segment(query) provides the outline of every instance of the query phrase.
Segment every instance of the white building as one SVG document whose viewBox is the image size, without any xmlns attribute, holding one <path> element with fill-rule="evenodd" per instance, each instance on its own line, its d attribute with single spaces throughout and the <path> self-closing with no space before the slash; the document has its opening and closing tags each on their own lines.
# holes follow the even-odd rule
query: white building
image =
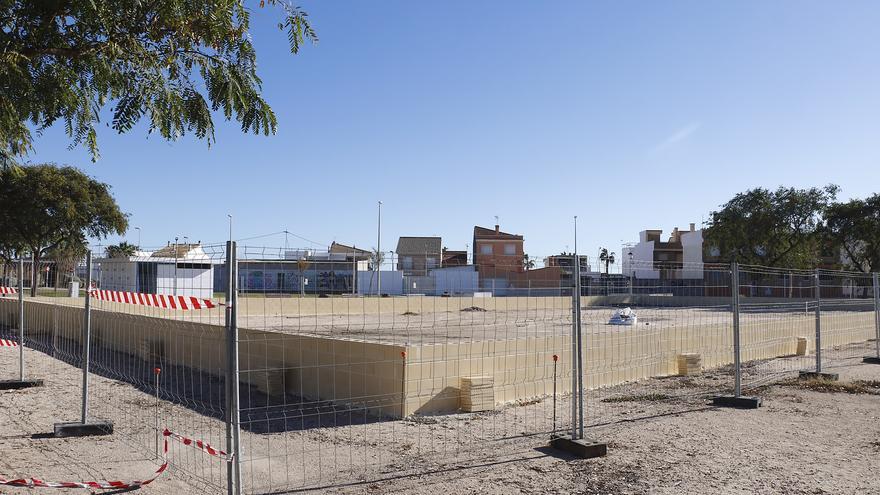
<svg viewBox="0 0 880 495">
<path fill-rule="evenodd" d="M 622 273 L 640 280 L 699 279 L 704 278 L 703 267 L 703 236 L 702 229 L 696 229 L 695 224 L 691 223 L 688 230 L 683 231 L 675 228 L 666 242 L 661 241 L 662 229 L 640 231 L 639 243 L 623 246 Z"/>
<path fill-rule="evenodd" d="M 100 289 L 155 294 L 188 296 L 209 299 L 213 297 L 213 278 L 214 264 L 211 259 L 204 251 L 200 244 L 180 244 L 168 246 L 154 252 L 138 252 L 133 257 L 95 259 L 96 273 L 93 277 Z"/>
</svg>

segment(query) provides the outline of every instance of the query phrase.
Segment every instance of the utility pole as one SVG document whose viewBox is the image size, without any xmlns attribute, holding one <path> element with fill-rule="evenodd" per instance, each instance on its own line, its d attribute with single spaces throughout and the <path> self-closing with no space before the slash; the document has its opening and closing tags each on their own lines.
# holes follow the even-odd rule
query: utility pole
<svg viewBox="0 0 880 495">
<path fill-rule="evenodd" d="M 377 236 L 376 262 L 377 266 L 377 296 L 381 298 L 381 262 L 382 258 L 381 243 L 381 211 L 382 201 L 378 201 L 378 213 Z"/>
</svg>

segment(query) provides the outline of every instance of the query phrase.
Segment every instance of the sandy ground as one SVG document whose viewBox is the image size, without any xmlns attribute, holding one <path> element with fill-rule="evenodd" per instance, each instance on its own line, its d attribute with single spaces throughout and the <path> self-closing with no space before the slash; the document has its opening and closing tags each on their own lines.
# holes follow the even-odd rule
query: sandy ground
<svg viewBox="0 0 880 495">
<path fill-rule="evenodd" d="M 609 443 L 609 457 L 589 461 L 575 460 L 547 449 L 546 439 L 553 426 L 553 401 L 548 397 L 522 404 L 511 404 L 492 412 L 409 418 L 397 421 L 380 421 L 361 410 L 324 406 L 286 411 L 283 423 L 260 422 L 270 409 L 253 407 L 246 412 L 242 437 L 244 482 L 251 492 L 264 493 L 301 489 L 316 493 L 553 493 L 734 493 L 839 494 L 880 492 L 880 478 L 875 475 L 880 456 L 880 395 L 818 392 L 780 385 L 756 390 L 766 400 L 763 408 L 749 412 L 708 407 L 706 396 L 730 389 L 729 368 L 690 377 L 656 379 L 590 392 L 587 410 L 588 435 Z M 117 429 L 113 436 L 55 440 L 47 435 L 55 421 L 71 421 L 78 417 L 80 371 L 47 355 L 27 350 L 28 373 L 47 380 L 45 388 L 0 392 L 4 433 L 0 437 L 0 474 L 6 477 L 31 476 L 49 480 L 137 479 L 149 476 L 157 464 L 152 459 L 153 396 L 130 385 L 99 376 L 92 377 L 94 415 L 115 421 Z M 171 447 L 172 469 L 141 493 L 221 493 L 222 464 L 180 444 Z M 222 421 L 192 411 L 205 398 L 190 398 L 182 403 L 160 402 L 161 423 L 182 432 L 203 434 L 208 441 L 222 444 Z M 836 369 L 844 380 L 880 380 L 880 366 L 856 364 L 855 359 L 832 361 L 829 353 L 829 364 L 848 364 Z M 4 347 L 0 351 L 0 377 L 11 377 L 17 369 L 17 351 Z M 747 365 L 746 376 L 759 375 L 764 368 L 786 369 L 785 359 Z M 563 398 L 556 403 L 557 428 L 566 429 L 570 402 Z M 2 487 L 0 493 L 42 493 L 25 489 Z"/>
<path fill-rule="evenodd" d="M 29 477 L 50 481 L 140 480 L 151 477 L 159 465 L 152 453 L 153 449 L 138 449 L 125 441 L 125 435 L 72 438 L 56 438 L 52 437 L 53 425 L 57 422 L 77 421 L 80 416 L 80 389 L 75 379 L 76 370 L 41 353 L 26 348 L 27 377 L 43 378 L 46 386 L 19 390 L 0 391 L 0 417 L 4 428 L 0 437 L 0 476 L 10 479 Z M 156 482 L 141 489 L 140 493 L 199 493 L 196 482 L 190 480 L 188 484 L 172 470 L 163 474 Z M 18 377 L 18 349 L 2 347 L 0 351 L 0 379 L 10 379 Z M 0 486 L 0 493 L 60 493 L 58 489 L 39 488 L 35 489 Z M 89 490 L 78 489 L 74 492 L 88 493 Z M 124 433 L 127 429 L 124 425 L 120 425 Z M 118 423 L 120 418 L 112 418 Z"/>
</svg>

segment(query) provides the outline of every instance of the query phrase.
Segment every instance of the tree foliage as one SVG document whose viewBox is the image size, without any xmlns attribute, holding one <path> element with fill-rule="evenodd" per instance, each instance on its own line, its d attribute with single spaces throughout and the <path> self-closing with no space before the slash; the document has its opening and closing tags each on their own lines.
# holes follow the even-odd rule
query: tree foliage
<svg viewBox="0 0 880 495">
<path fill-rule="evenodd" d="M 839 188 L 835 185 L 829 185 L 823 188 L 800 189 L 780 187 L 774 191 L 763 188 L 755 188 L 739 194 L 722 206 L 720 210 L 712 212 L 704 236 L 706 245 L 722 260 L 737 261 L 741 263 L 796 268 L 815 267 L 826 248 L 823 235 L 823 216 L 835 198 Z"/>
<path fill-rule="evenodd" d="M 112 116 L 107 125 L 120 134 L 128 131 L 143 118 L 149 122 L 149 130 L 170 141 L 190 133 L 211 143 L 214 138 L 213 112 L 220 112 L 226 120 L 236 119 L 243 131 L 267 135 L 276 131 L 276 116 L 261 94 L 261 81 L 257 75 L 257 56 L 249 34 L 251 12 L 241 0 L 8 0 L 0 4 L 0 150 L 19 157 L 32 149 L 32 128 L 38 132 L 60 121 L 74 146 L 85 145 L 95 160 L 98 156 L 97 130 L 102 109 L 109 106 Z M 276 5 L 285 13 L 279 28 L 287 31 L 290 51 L 295 54 L 306 40 L 318 41 L 304 11 L 281 0 L 261 0 L 259 6 Z"/>
<path fill-rule="evenodd" d="M 848 261 L 848 267 L 865 272 L 876 271 L 880 270 L 880 194 L 876 194 L 864 200 L 856 199 L 843 203 L 836 203 L 829 208 L 826 215 L 826 230 L 829 241 L 832 245 L 840 248 Z"/>
<path fill-rule="evenodd" d="M 50 252 L 81 252 L 85 247 L 87 238 L 102 238 L 114 233 L 123 235 L 128 225 L 127 216 L 121 212 L 110 192 L 108 186 L 91 178 L 73 167 L 58 167 L 52 164 L 16 167 L 0 170 L 0 196 L 5 204 L 0 211 L 0 251 L 14 252 L 19 256 L 29 252 L 37 265 Z"/>
<path fill-rule="evenodd" d="M 605 272 L 607 276 L 609 274 L 610 266 L 616 262 L 614 251 L 610 251 L 606 248 L 600 248 L 599 258 L 600 262 L 604 263 L 605 267 Z"/>
<path fill-rule="evenodd" d="M 137 253 L 137 246 L 124 241 L 118 244 L 108 246 L 105 250 L 106 256 L 110 258 L 127 258 L 133 256 Z"/>
</svg>

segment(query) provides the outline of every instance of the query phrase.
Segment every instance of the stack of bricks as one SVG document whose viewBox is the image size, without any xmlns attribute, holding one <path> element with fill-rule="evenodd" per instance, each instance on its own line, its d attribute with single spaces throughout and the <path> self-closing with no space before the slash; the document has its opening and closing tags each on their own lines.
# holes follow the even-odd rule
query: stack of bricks
<svg viewBox="0 0 880 495">
<path fill-rule="evenodd" d="M 473 376 L 469 377 L 461 377 L 460 396 L 461 410 L 468 412 L 473 412 L 493 410 L 495 406 L 494 381 L 492 376 Z"/>
<path fill-rule="evenodd" d="M 697 374 L 701 373 L 701 354 L 693 353 L 678 354 L 678 374 L 682 376 Z"/>
</svg>

